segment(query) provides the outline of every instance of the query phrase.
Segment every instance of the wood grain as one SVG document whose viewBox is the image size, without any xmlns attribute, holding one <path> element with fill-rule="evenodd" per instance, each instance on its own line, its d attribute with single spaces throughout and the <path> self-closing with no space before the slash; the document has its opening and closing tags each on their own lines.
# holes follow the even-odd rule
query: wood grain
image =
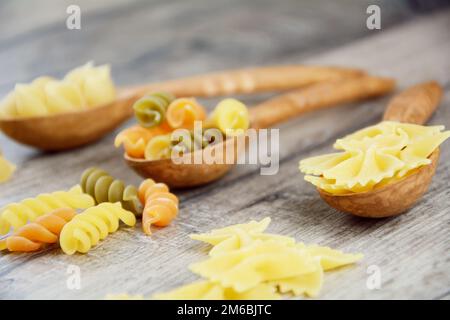
<svg viewBox="0 0 450 320">
<path fill-rule="evenodd" d="M 345 215 L 329 208 L 320 198 L 315 189 L 304 181 L 297 168 L 299 159 L 328 152 L 336 138 L 379 121 L 388 97 L 376 100 L 308 114 L 301 118 L 282 125 L 280 133 L 280 172 L 275 176 L 260 176 L 258 165 L 238 166 L 218 182 L 204 187 L 178 192 L 181 202 L 179 216 L 170 227 L 155 231 L 151 237 L 145 236 L 138 225 L 134 230 L 126 228 L 110 236 L 87 255 L 66 256 L 56 248 L 33 254 L 0 254 L 0 298 L 59 299 L 101 299 L 108 293 L 130 292 L 150 295 L 197 279 L 187 268 L 188 264 L 205 258 L 206 247 L 188 238 L 189 233 L 205 231 L 230 224 L 271 216 L 273 221 L 269 231 L 296 237 L 300 241 L 332 246 L 347 251 L 365 253 L 365 259 L 358 265 L 326 274 L 321 299 L 448 299 L 450 284 L 449 230 L 450 222 L 450 147 L 448 142 L 441 147 L 441 160 L 431 187 L 423 199 L 407 213 L 398 217 L 374 221 Z M 7 92 L 16 81 L 25 81 L 44 73 L 57 75 L 92 58 L 113 63 L 113 71 L 121 85 L 221 69 L 280 62 L 342 65 L 363 68 L 378 75 L 397 78 L 401 88 L 435 78 L 444 88 L 443 102 L 430 123 L 450 126 L 450 44 L 448 36 L 450 11 L 414 18 L 410 21 L 392 26 L 412 15 L 387 8 L 382 31 L 371 32 L 364 28 L 366 2 L 346 0 L 346 10 L 338 10 L 343 4 L 328 1 L 319 5 L 291 0 L 277 2 L 263 1 L 256 7 L 249 1 L 235 0 L 225 6 L 218 2 L 192 1 L 168 2 L 162 1 L 131 1 L 129 5 L 114 0 L 109 7 L 86 7 L 84 30 L 78 33 L 61 29 L 62 17 L 54 12 L 17 27 L 9 34 L 1 27 L 0 56 L 0 91 Z M 48 191 L 67 188 L 76 183 L 87 166 L 100 166 L 128 182 L 138 183 L 140 179 L 123 163 L 121 151 L 113 148 L 113 133 L 96 144 L 65 153 L 42 153 L 16 144 L 1 137 L 0 142 L 5 154 L 20 166 L 13 180 L 0 186 L 0 205 Z M 13 26 L 22 2 L 1 3 L 0 21 Z M 367 290 L 367 268 L 376 264 L 381 270 L 381 290 Z M 69 265 L 79 266 L 81 273 L 81 290 L 69 290 L 66 284 Z M 243 100 L 252 105 L 267 97 L 263 95 Z M 44 8 L 53 8 L 49 1 L 42 1 Z M 216 100 L 204 100 L 212 108 Z"/>
</svg>

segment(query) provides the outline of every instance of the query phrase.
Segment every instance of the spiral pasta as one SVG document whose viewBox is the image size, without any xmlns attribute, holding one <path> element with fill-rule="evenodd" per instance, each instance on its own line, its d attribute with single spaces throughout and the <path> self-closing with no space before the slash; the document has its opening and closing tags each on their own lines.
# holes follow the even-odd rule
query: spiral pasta
<svg viewBox="0 0 450 320">
<path fill-rule="evenodd" d="M 39 217 L 33 222 L 27 224 L 21 227 L 12 235 L 4 239 L 0 240 L 0 250 L 4 250 L 24 252 L 30 252 L 40 250 L 44 244 L 50 244 L 58 242 L 58 237 L 65 224 L 73 218 L 76 214 L 75 210 L 70 208 L 61 208 Z"/>
<path fill-rule="evenodd" d="M 136 158 L 145 158 L 145 150 L 148 143 L 153 137 L 166 134 L 168 131 L 161 127 L 147 128 L 141 127 L 140 125 L 136 125 L 121 131 L 116 137 L 115 142 L 115 147 L 118 147 L 123 144 L 126 154 L 131 157 Z"/>
<path fill-rule="evenodd" d="M 170 104 L 175 98 L 174 96 L 169 93 L 163 92 L 157 92 L 145 96 L 140 99 L 134 103 L 133 107 L 135 114 L 135 116 L 140 125 L 146 128 L 151 128 L 163 124 L 163 123 L 167 109 Z"/>
<path fill-rule="evenodd" d="M 18 203 L 12 203 L 7 205 L 0 210 L 0 235 L 7 234 L 12 227 L 14 231 L 30 221 L 35 221 L 40 216 L 59 208 L 64 208 L 83 209 L 91 207 L 96 204 L 95 203 L 94 199 L 89 195 L 83 193 L 80 186 L 76 186 L 67 191 L 58 191 L 51 193 L 41 194 L 34 198 L 28 198 Z"/>
<path fill-rule="evenodd" d="M 63 80 L 58 80 L 51 77 L 40 77 L 28 84 L 17 84 L 12 92 L 7 95 L 5 99 L 0 102 L 0 117 L 21 117 L 44 116 L 50 114 L 74 111 L 91 107 L 95 107 L 113 101 L 116 95 L 114 85 L 111 79 L 109 66 L 104 66 L 94 67 L 91 63 L 87 65 L 77 68 L 67 74 Z"/>
<path fill-rule="evenodd" d="M 16 167 L 4 158 L 3 157 L 0 150 L 0 183 L 4 182 L 8 180 L 9 180 L 16 168 Z"/>
<path fill-rule="evenodd" d="M 136 187 L 132 185 L 125 185 L 123 181 L 115 179 L 106 172 L 98 168 L 92 167 L 84 171 L 81 177 L 80 184 L 83 191 L 84 192 L 92 196 L 95 200 L 97 204 L 105 202 L 112 202 L 110 203 L 120 202 L 125 209 L 133 212 L 136 214 L 141 214 L 142 208 L 138 196 L 138 191 Z"/>
<path fill-rule="evenodd" d="M 140 201 L 144 206 L 142 217 L 142 225 L 143 231 L 147 234 L 151 234 L 151 226 L 154 225 L 160 227 L 168 226 L 172 220 L 178 215 L 178 206 L 179 200 L 175 195 L 169 192 L 168 186 L 162 183 L 156 183 L 151 179 L 146 179 L 141 184 L 138 191 Z"/>
<path fill-rule="evenodd" d="M 76 252 L 85 253 L 89 251 L 93 246 L 97 245 L 99 241 L 104 239 L 109 234 L 118 230 L 120 221 L 129 226 L 134 226 L 136 222 L 135 214 L 122 208 L 121 204 L 118 202 L 116 203 L 102 203 L 94 207 L 92 207 L 77 215 L 63 227 L 60 236 L 60 245 L 64 253 L 71 255 Z"/>
<path fill-rule="evenodd" d="M 174 129 L 181 128 L 192 129 L 195 121 L 203 121 L 206 117 L 206 112 L 203 106 L 200 105 L 195 99 L 191 98 L 181 98 L 175 100 L 171 102 L 167 109 L 166 114 L 166 120 L 169 126 Z"/>
<path fill-rule="evenodd" d="M 220 102 L 216 107 L 207 121 L 206 124 L 207 127 L 214 127 L 219 129 L 225 134 L 230 135 L 234 135 L 240 133 L 245 130 L 249 128 L 250 123 L 248 110 L 246 106 L 238 100 L 232 99 L 225 99 Z"/>
</svg>

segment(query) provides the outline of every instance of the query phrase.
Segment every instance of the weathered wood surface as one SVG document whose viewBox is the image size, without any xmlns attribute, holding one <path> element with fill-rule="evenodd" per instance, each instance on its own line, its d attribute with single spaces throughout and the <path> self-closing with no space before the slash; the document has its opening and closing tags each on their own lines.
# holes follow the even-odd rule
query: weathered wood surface
<svg viewBox="0 0 450 320">
<path fill-rule="evenodd" d="M 352 252 L 361 251 L 366 257 L 360 264 L 327 274 L 320 298 L 366 299 L 407 298 L 448 299 L 450 295 L 450 199 L 450 149 L 448 141 L 442 148 L 440 164 L 430 190 L 419 204 L 404 215 L 392 219 L 369 220 L 348 216 L 326 206 L 312 187 L 304 182 L 297 168 L 300 159 L 330 151 L 335 138 L 380 120 L 387 98 L 315 113 L 281 126 L 280 149 L 280 172 L 273 176 L 260 176 L 257 166 L 239 166 L 219 182 L 200 188 L 178 192 L 181 198 L 181 211 L 176 223 L 147 237 L 138 229 L 123 229 L 109 237 L 86 255 L 65 256 L 56 248 L 28 255 L 0 254 L 0 298 L 97 299 L 108 293 L 130 292 L 151 295 L 197 279 L 187 268 L 188 263 L 204 258 L 206 247 L 189 239 L 186 235 L 234 223 L 271 216 L 273 221 L 269 231 L 290 235 L 307 243 L 319 243 Z M 257 7 L 241 0 L 225 5 L 209 1 L 180 2 L 152 1 L 135 1 L 125 4 L 120 1 L 109 1 L 108 9 L 87 1 L 81 1 L 84 18 L 81 31 L 68 31 L 64 28 L 65 8 L 70 1 L 42 2 L 42 14 L 32 15 L 29 21 L 14 26 L 17 17 L 24 17 L 24 2 L 9 1 L 0 3 L 0 22 L 13 26 L 11 31 L 0 27 L 0 90 L 4 93 L 19 81 L 26 81 L 44 73 L 57 75 L 90 59 L 113 63 L 113 71 L 119 83 L 128 84 L 232 67 L 274 63 L 312 63 L 346 65 L 361 67 L 377 74 L 396 77 L 401 88 L 421 81 L 436 79 L 444 85 L 446 93 L 442 104 L 430 123 L 450 126 L 450 44 L 449 40 L 450 11 L 412 18 L 412 13 L 386 7 L 382 31 L 369 32 L 365 27 L 365 9 L 368 3 L 349 1 L 345 11 L 336 10 L 343 5 L 329 1 L 316 6 L 307 2 L 297 5 L 297 1 L 262 1 Z M 139 179 L 122 161 L 120 152 L 112 147 L 113 134 L 96 144 L 65 153 L 43 154 L 0 137 L 0 144 L 7 156 L 20 165 L 12 181 L 0 186 L 0 205 L 48 191 L 67 188 L 76 183 L 81 172 L 88 166 L 97 165 L 128 181 L 137 183 Z M 380 290 L 367 290 L 367 268 L 376 264 L 381 270 L 382 286 Z M 66 286 L 68 265 L 78 265 L 81 270 L 81 290 L 71 290 Z M 249 103 L 260 101 L 263 96 L 243 99 Z"/>
</svg>

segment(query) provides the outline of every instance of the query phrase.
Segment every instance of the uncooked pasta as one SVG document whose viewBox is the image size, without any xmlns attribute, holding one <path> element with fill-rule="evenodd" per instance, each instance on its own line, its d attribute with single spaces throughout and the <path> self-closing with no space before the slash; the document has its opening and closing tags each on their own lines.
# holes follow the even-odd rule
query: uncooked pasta
<svg viewBox="0 0 450 320">
<path fill-rule="evenodd" d="M 0 210 L 0 235 L 7 234 L 11 229 L 16 230 L 29 222 L 35 221 L 38 217 L 51 212 L 56 209 L 61 208 L 83 209 L 91 207 L 96 204 L 94 200 L 90 195 L 83 193 L 80 186 L 76 186 L 67 191 L 58 191 L 51 193 L 46 193 L 38 195 L 36 198 L 28 198 L 21 201 L 22 202 L 8 204 Z"/>
<path fill-rule="evenodd" d="M 145 96 L 134 103 L 133 108 L 134 108 L 135 116 L 137 120 L 142 127 L 149 128 L 155 127 L 162 124 L 165 119 L 165 115 L 168 107 L 175 97 L 169 93 L 163 92 L 157 92 Z"/>
<path fill-rule="evenodd" d="M 86 253 L 101 240 L 103 240 L 109 234 L 117 231 L 121 221 L 128 226 L 134 226 L 136 222 L 135 215 L 131 212 L 123 209 L 120 203 L 102 203 L 94 207 L 92 207 L 77 215 L 68 223 L 63 228 L 60 235 L 60 245 L 64 253 L 71 255 L 77 252 Z"/>
<path fill-rule="evenodd" d="M 0 250 L 4 250 L 24 252 L 30 252 L 39 250 L 46 244 L 52 244 L 57 242 L 60 233 L 65 224 L 73 218 L 76 214 L 75 210 L 70 208 L 61 208 L 39 217 L 33 222 L 31 222 L 21 227 L 12 235 L 4 239 L 0 240 Z"/>
<path fill-rule="evenodd" d="M 116 202 L 120 202 L 124 208 L 133 212 L 136 214 L 140 214 L 142 210 L 138 196 L 138 191 L 136 187 L 132 185 L 125 185 L 123 181 L 114 178 L 105 171 L 95 167 L 85 169 L 81 177 L 80 184 L 83 191 L 93 197 L 97 204 L 105 202 L 115 203 Z"/>
</svg>

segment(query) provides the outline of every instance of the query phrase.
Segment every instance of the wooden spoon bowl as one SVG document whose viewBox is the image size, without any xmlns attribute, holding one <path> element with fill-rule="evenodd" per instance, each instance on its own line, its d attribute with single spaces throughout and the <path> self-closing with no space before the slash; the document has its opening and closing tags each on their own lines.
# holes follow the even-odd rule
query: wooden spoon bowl
<svg viewBox="0 0 450 320">
<path fill-rule="evenodd" d="M 69 149 L 81 146 L 96 141 L 113 130 L 124 121 L 133 115 L 130 105 L 138 98 L 130 92 L 125 90 L 118 93 L 118 99 L 111 103 L 98 107 L 78 111 L 55 114 L 46 116 L 0 119 L 0 128 L 4 133 L 15 141 L 47 151 L 56 151 Z"/>
<path fill-rule="evenodd" d="M 397 181 L 375 189 L 365 192 L 340 195 L 331 194 L 321 189 L 317 189 L 322 199 L 332 207 L 340 211 L 363 217 L 374 218 L 380 218 L 398 215 L 404 212 L 413 206 L 418 201 L 419 201 L 428 189 L 436 170 L 439 158 L 439 149 L 436 149 L 430 156 L 431 163 L 419 169 L 414 173 L 407 176 Z"/>
<path fill-rule="evenodd" d="M 391 79 L 367 76 L 354 76 L 343 79 L 326 81 L 284 94 L 269 100 L 249 109 L 251 126 L 254 129 L 267 128 L 310 111 L 331 107 L 344 103 L 357 101 L 386 94 L 394 88 L 395 82 Z M 199 150 L 184 156 L 188 159 L 195 158 L 208 160 L 198 164 L 186 161 L 190 164 L 176 164 L 172 159 L 156 160 L 156 161 L 132 158 L 125 154 L 123 159 L 131 168 L 144 178 L 151 178 L 175 188 L 182 188 L 203 185 L 214 181 L 220 178 L 228 172 L 238 157 L 233 157 L 244 151 L 240 146 L 247 145 L 248 140 L 244 134 L 245 144 L 237 142 L 236 138 L 228 139 L 223 143 L 208 147 L 203 150 Z M 211 151 L 216 154 L 218 160 L 223 159 L 223 155 L 227 154 L 228 159 L 235 159 L 226 163 L 208 163 Z M 230 151 L 235 155 L 229 155 Z"/>
<path fill-rule="evenodd" d="M 431 163 L 418 168 L 398 181 L 387 184 L 366 192 L 345 194 L 341 195 L 332 194 L 320 189 L 317 189 L 322 199 L 332 207 L 340 211 L 362 217 L 375 218 L 380 218 L 394 216 L 403 213 L 419 201 L 428 189 L 436 170 L 440 152 L 438 147 L 429 157 Z M 433 81 L 414 86 L 400 93 L 391 100 L 386 109 L 383 119 L 409 123 L 422 124 L 426 122 L 436 109 L 442 97 L 442 87 L 437 83 Z"/>
</svg>

